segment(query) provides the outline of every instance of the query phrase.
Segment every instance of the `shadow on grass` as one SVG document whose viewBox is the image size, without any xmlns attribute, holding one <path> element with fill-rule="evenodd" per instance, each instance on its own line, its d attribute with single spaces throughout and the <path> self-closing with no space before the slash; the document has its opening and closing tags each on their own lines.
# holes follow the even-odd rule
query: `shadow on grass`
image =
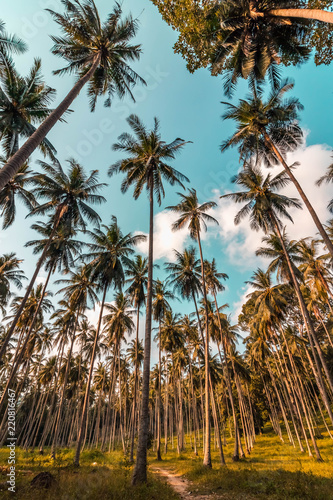
<svg viewBox="0 0 333 500">
<path fill-rule="evenodd" d="M 229 494 L 231 499 L 245 498 L 262 500 L 266 499 L 275 500 L 297 499 L 302 500 L 333 500 L 333 479 L 326 478 L 299 471 L 292 472 L 281 469 L 271 470 L 257 470 L 249 468 L 243 468 L 239 471 L 228 468 L 223 468 L 216 470 L 208 470 L 202 466 L 194 466 L 191 471 L 187 473 L 187 478 L 198 486 L 202 493 L 213 492 L 223 495 Z"/>
</svg>

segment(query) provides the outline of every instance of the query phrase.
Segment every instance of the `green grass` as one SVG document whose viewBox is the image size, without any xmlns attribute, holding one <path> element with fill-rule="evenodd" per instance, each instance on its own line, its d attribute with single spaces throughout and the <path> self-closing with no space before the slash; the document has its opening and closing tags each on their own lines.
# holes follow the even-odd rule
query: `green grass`
<svg viewBox="0 0 333 500">
<path fill-rule="evenodd" d="M 161 500 L 175 500 L 179 498 L 163 481 L 159 481 L 154 475 L 150 474 L 148 484 L 136 487 L 131 486 L 132 467 L 126 462 L 121 452 L 103 453 L 97 450 L 84 451 L 81 456 L 81 465 L 78 469 L 73 467 L 74 450 L 70 449 L 61 450 L 57 455 L 56 463 L 51 462 L 47 449 L 42 457 L 37 450 L 33 453 L 17 449 L 16 478 L 16 495 L 7 490 L 8 485 L 4 484 L 7 480 L 5 467 L 0 468 L 0 482 L 2 486 L 0 493 L 0 498 L 5 500 L 15 498 L 25 500 L 77 500 L 146 500 L 150 499 Z M 41 471 L 51 472 L 58 483 L 48 490 L 32 488 L 30 485 L 31 479 Z M 0 451 L 0 465 L 6 465 L 8 458 L 8 451 L 3 447 Z"/>
<path fill-rule="evenodd" d="M 202 466 L 202 455 L 195 457 L 192 451 L 183 452 L 179 458 L 174 450 L 170 450 L 167 457 L 163 457 L 163 462 L 159 464 L 151 453 L 151 463 L 161 466 L 172 471 L 186 476 L 194 485 L 193 492 L 205 494 L 214 492 L 218 497 L 235 500 L 239 499 L 254 500 L 277 500 L 294 499 L 333 500 L 333 441 L 326 437 L 317 441 L 324 461 L 320 464 L 314 459 L 294 448 L 289 444 L 281 442 L 278 437 L 271 433 L 266 433 L 258 438 L 251 455 L 235 464 L 231 460 L 233 448 L 231 439 L 224 449 L 226 466 L 222 467 L 219 462 L 219 454 L 217 450 L 212 451 L 213 468 L 210 470 Z"/>
<path fill-rule="evenodd" d="M 149 451 L 149 463 L 152 467 L 158 466 L 179 474 L 185 475 L 192 484 L 191 488 L 193 495 L 215 493 L 215 497 L 227 500 L 283 500 L 287 499 L 306 500 L 333 500 L 333 441 L 326 437 L 317 443 L 325 461 L 320 464 L 287 443 L 283 444 L 274 434 L 268 432 L 258 438 L 251 455 L 237 463 L 232 463 L 232 440 L 229 439 L 227 445 L 224 449 L 227 466 L 221 467 L 219 463 L 219 454 L 217 450 L 212 451 L 213 466 L 212 470 L 202 467 L 202 455 L 195 457 L 187 442 L 187 448 L 180 457 L 170 446 L 167 456 L 163 456 L 163 462 L 157 462 L 153 451 Z M 39 455 L 37 450 L 33 453 L 17 449 L 16 480 L 17 490 L 14 498 L 29 500 L 96 500 L 175 500 L 179 497 L 154 473 L 149 473 L 149 484 L 133 488 L 130 483 L 132 468 L 124 457 L 121 451 L 110 453 L 103 453 L 98 450 L 87 450 L 81 454 L 81 466 L 78 470 L 73 467 L 74 449 L 64 449 L 58 452 L 55 464 L 50 459 L 49 450 L 45 450 L 44 455 Z M 50 471 L 58 483 L 49 490 L 32 489 L 30 485 L 32 479 L 39 471 Z M 6 467 L 0 468 L 0 482 L 3 486 L 0 492 L 0 499 L 13 499 L 13 494 L 7 491 L 6 480 Z M 4 447 L 0 452 L 0 465 L 6 465 L 8 458 L 8 450 Z"/>
</svg>

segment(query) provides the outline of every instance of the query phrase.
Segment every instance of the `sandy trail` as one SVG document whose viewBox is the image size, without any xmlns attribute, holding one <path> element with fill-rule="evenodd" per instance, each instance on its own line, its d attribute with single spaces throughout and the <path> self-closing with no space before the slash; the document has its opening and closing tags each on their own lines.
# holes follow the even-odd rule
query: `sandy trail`
<svg viewBox="0 0 333 500">
<path fill-rule="evenodd" d="M 184 477 L 173 472 L 169 469 L 158 467 L 152 467 L 151 470 L 160 476 L 165 478 L 169 484 L 180 497 L 182 499 L 194 498 L 197 500 L 207 500 L 217 498 L 216 494 L 204 495 L 196 495 L 193 491 L 193 484 L 186 479 Z"/>
</svg>

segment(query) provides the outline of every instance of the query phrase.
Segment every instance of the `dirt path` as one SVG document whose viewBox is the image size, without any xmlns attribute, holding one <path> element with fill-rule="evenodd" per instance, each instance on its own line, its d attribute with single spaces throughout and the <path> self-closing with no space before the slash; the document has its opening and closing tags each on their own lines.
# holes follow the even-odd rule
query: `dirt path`
<svg viewBox="0 0 333 500">
<path fill-rule="evenodd" d="M 217 498 L 215 494 L 205 495 L 195 495 L 193 484 L 186 479 L 182 476 L 174 472 L 170 469 L 163 468 L 159 467 L 151 467 L 151 471 L 166 479 L 169 484 L 174 490 L 178 494 L 180 495 L 181 499 L 195 498 L 197 500 L 207 500 Z"/>
</svg>

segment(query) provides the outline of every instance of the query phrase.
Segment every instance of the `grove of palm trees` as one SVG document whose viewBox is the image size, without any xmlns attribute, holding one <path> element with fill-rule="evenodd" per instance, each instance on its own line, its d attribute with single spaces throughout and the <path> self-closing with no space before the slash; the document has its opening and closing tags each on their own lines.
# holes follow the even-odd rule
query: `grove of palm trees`
<svg viewBox="0 0 333 500">
<path fill-rule="evenodd" d="M 26 499 L 177 499 L 184 498 L 333 500 L 333 168 L 331 130 L 333 37 L 333 2 L 325 0 L 157 1 L 50 0 L 38 3 L 15 0 L 2 11 L 0 25 L 0 317 L 0 497 Z"/>
</svg>

